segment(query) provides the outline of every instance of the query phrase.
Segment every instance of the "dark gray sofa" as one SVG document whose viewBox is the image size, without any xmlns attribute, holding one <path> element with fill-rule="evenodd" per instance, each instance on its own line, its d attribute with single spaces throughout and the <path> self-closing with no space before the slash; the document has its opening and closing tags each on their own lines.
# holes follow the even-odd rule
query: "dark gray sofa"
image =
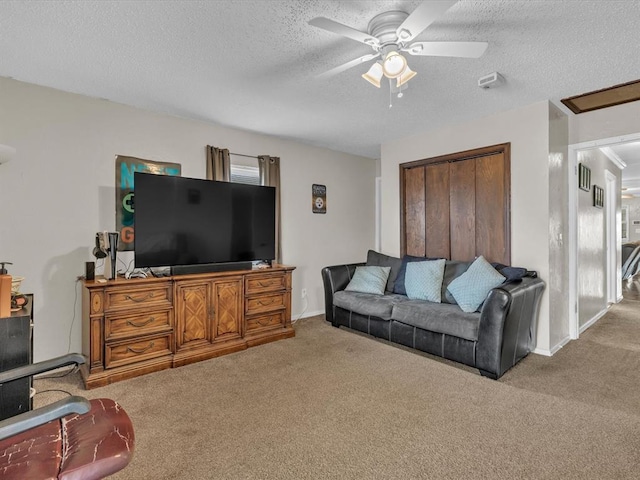
<svg viewBox="0 0 640 480">
<path fill-rule="evenodd" d="M 545 286 L 534 271 L 528 271 L 519 279 L 507 281 L 489 292 L 479 312 L 465 313 L 446 292 L 447 285 L 467 268 L 470 262 L 447 261 L 442 289 L 442 304 L 421 300 L 411 300 L 407 296 L 393 293 L 393 282 L 396 278 L 390 278 L 388 291 L 382 295 L 345 291 L 357 267 L 366 263 L 358 263 L 325 267 L 322 272 L 325 295 L 325 319 L 336 327 L 344 326 L 399 344 L 477 368 L 483 376 L 495 379 L 500 377 L 534 348 L 540 299 Z M 386 257 L 393 262 L 401 262 L 393 257 Z"/>
</svg>

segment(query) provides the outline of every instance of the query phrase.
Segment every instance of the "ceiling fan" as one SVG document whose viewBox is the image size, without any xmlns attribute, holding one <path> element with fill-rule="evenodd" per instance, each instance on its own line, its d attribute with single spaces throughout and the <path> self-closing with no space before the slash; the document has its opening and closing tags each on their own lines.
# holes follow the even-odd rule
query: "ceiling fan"
<svg viewBox="0 0 640 480">
<path fill-rule="evenodd" d="M 374 17 L 368 24 L 367 33 L 352 28 L 324 17 L 316 17 L 309 21 L 310 25 L 335 33 L 370 46 L 375 52 L 355 59 L 321 74 L 319 78 L 327 78 L 369 61 L 379 58 L 362 77 L 379 89 L 383 76 L 389 79 L 392 92 L 398 92 L 398 97 L 409 80 L 417 74 L 410 69 L 402 52 L 415 56 L 436 56 L 470 58 L 480 58 L 488 46 L 487 42 L 445 42 L 413 41 L 417 36 L 455 4 L 458 0 L 425 0 L 411 14 L 401 11 L 391 11 L 382 13 Z"/>
</svg>

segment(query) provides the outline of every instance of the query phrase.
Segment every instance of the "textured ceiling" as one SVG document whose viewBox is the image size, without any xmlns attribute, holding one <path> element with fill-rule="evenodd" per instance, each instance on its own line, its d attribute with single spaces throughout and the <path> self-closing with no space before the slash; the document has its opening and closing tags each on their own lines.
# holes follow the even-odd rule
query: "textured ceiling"
<svg viewBox="0 0 640 480">
<path fill-rule="evenodd" d="M 6 77 L 148 109 L 262 133 L 378 159 L 382 142 L 548 99 L 561 107 L 559 99 L 640 78 L 640 8 L 635 0 L 571 1 L 461 0 L 415 40 L 487 41 L 490 45 L 481 59 L 429 57 L 408 57 L 410 67 L 418 73 L 402 99 L 395 99 L 390 110 L 388 85 L 378 90 L 359 77 L 370 65 L 354 68 L 328 79 L 318 80 L 316 75 L 372 51 L 368 46 L 308 25 L 308 20 L 321 15 L 362 31 L 375 14 L 396 9 L 412 12 L 421 1 L 345 1 L 311 0 L 289 1 L 22 1 L 0 0 L 0 76 Z M 496 70 L 507 80 L 500 88 L 484 90 L 477 87 L 477 79 Z"/>
</svg>

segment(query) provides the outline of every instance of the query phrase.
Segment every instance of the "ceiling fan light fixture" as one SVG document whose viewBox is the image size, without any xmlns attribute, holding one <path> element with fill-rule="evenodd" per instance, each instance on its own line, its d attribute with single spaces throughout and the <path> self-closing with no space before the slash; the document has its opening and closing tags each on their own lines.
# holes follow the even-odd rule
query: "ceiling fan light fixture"
<svg viewBox="0 0 640 480">
<path fill-rule="evenodd" d="M 380 89 L 380 82 L 383 75 L 383 70 L 382 66 L 380 62 L 375 62 L 366 73 L 361 76 L 370 83 Z"/>
<path fill-rule="evenodd" d="M 418 74 L 416 72 L 411 70 L 409 66 L 407 66 L 400 76 L 397 77 L 397 82 L 396 87 L 400 87 L 405 84 L 410 80 Z"/>
<path fill-rule="evenodd" d="M 401 41 L 404 41 L 408 39 L 412 36 L 410 31 L 406 29 L 402 28 L 398 34 L 397 33 L 398 37 Z"/>
<path fill-rule="evenodd" d="M 413 44 L 415 45 L 410 46 L 408 50 L 409 53 L 415 55 L 420 54 L 424 48 L 425 47 L 421 44 Z"/>
<path fill-rule="evenodd" d="M 386 56 L 382 64 L 382 68 L 384 75 L 388 78 L 396 78 L 403 74 L 403 73 L 407 67 L 407 63 L 405 58 L 396 51 L 390 51 Z"/>
</svg>

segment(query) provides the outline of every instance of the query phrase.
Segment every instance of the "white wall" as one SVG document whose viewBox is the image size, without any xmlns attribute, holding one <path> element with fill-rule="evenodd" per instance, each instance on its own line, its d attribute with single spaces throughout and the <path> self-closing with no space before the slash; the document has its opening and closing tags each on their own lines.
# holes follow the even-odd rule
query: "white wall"
<svg viewBox="0 0 640 480">
<path fill-rule="evenodd" d="M 620 105 L 571 116 L 569 118 L 569 145 L 633 134 L 640 133 L 640 101 L 636 101 Z"/>
<path fill-rule="evenodd" d="M 96 231 L 115 229 L 115 156 L 122 155 L 182 164 L 182 176 L 205 178 L 205 146 L 209 144 L 247 155 L 270 154 L 281 158 L 283 263 L 296 266 L 293 276 L 293 316 L 323 312 L 323 296 L 320 272 L 322 266 L 364 260 L 368 249 L 374 246 L 374 205 L 376 161 L 252 133 L 145 111 L 105 101 L 0 78 L 0 143 L 17 148 L 16 159 L 0 167 L 0 259 L 14 262 L 10 273 L 26 277 L 21 290 L 35 294 L 35 319 L 34 344 L 36 361 L 81 349 L 80 286 L 75 279 L 84 273 L 84 262 L 94 260 L 91 251 Z M 328 212 L 324 215 L 311 213 L 311 187 L 313 183 L 326 184 Z M 300 299 L 301 288 L 308 290 L 308 306 Z"/>
<path fill-rule="evenodd" d="M 628 222 L 628 240 L 625 242 L 640 242 L 640 223 L 636 225 L 633 224 L 633 221 L 640 222 L 640 198 L 632 198 L 630 199 L 622 199 L 622 205 L 625 205 L 629 207 Z"/>
<path fill-rule="evenodd" d="M 549 293 L 549 318 L 554 319 L 550 328 L 550 351 L 556 350 L 557 346 L 567 342 L 570 336 L 570 309 L 567 292 L 570 277 L 569 272 L 569 197 L 567 188 L 569 175 L 568 136 L 568 117 L 552 104 L 549 110 L 549 225 L 549 277 L 547 281 L 547 289 Z"/>
<path fill-rule="evenodd" d="M 578 314 L 579 326 L 583 327 L 600 314 L 607 308 L 607 271 L 605 209 L 593 207 L 593 184 L 605 188 L 605 170 L 608 170 L 618 178 L 618 191 L 619 189 L 620 170 L 598 149 L 578 151 L 578 163 L 583 164 L 591 169 L 591 181 L 592 187 L 590 191 L 578 190 L 577 236 L 578 240 L 577 264 L 578 268 Z M 619 204 L 615 207 L 619 210 Z"/>
<path fill-rule="evenodd" d="M 511 211 L 512 265 L 537 270 L 543 280 L 548 281 L 549 277 L 549 104 L 545 101 L 514 110 L 504 112 L 484 118 L 387 143 L 382 146 L 381 164 L 382 178 L 382 249 L 385 253 L 397 255 L 400 251 L 399 164 L 406 162 L 502 143 L 511 142 Z M 537 348 L 545 351 L 549 350 L 551 331 L 561 328 L 549 314 L 549 296 L 546 290 L 542 298 L 537 337 Z"/>
</svg>

